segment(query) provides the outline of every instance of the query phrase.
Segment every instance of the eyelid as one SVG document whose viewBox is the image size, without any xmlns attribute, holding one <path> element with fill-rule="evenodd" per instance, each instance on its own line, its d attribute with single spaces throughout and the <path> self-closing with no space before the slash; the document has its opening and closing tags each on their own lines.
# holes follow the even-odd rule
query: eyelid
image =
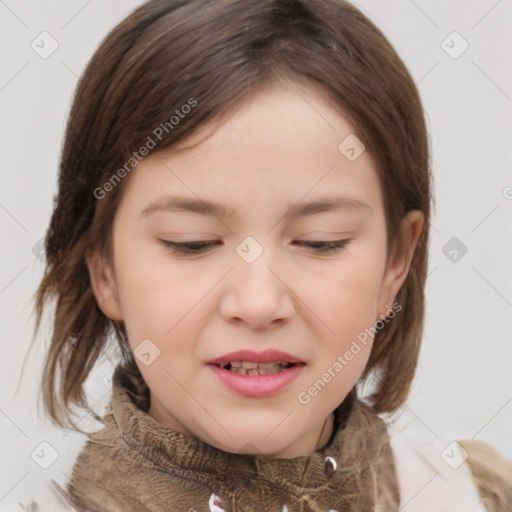
<svg viewBox="0 0 512 512">
<path fill-rule="evenodd" d="M 181 242 L 177 242 L 160 239 L 162 243 L 176 254 L 187 255 L 196 255 L 205 254 L 204 250 L 212 246 L 222 244 L 222 242 L 209 240 L 196 240 Z M 341 252 L 352 239 L 339 239 L 337 240 L 295 240 L 294 242 L 298 244 L 302 244 L 309 248 L 314 252 L 321 255 L 327 255 Z"/>
<path fill-rule="evenodd" d="M 218 245 L 222 243 L 214 240 L 194 240 L 177 242 L 161 239 L 160 240 L 161 242 L 170 247 L 180 247 L 195 246 L 199 246 L 210 247 L 208 246 Z"/>
<path fill-rule="evenodd" d="M 305 244 L 307 247 L 321 255 L 326 255 L 341 252 L 347 245 L 350 241 L 350 239 L 341 239 L 337 240 L 328 241 L 322 240 L 300 240 L 296 242 Z"/>
</svg>

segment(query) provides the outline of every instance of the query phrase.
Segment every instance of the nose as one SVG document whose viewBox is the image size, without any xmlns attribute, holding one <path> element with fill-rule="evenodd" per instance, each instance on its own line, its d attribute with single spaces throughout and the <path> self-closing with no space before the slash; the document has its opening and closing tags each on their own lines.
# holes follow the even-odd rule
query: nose
<svg viewBox="0 0 512 512">
<path fill-rule="evenodd" d="M 250 264 L 241 258 L 235 261 L 235 267 L 229 274 L 225 286 L 225 291 L 221 300 L 220 313 L 227 322 L 246 323 L 251 329 L 260 330 L 280 326 L 295 315 L 294 294 L 291 288 L 290 277 L 272 256 L 270 250 L 264 250 L 260 256 Z"/>
</svg>

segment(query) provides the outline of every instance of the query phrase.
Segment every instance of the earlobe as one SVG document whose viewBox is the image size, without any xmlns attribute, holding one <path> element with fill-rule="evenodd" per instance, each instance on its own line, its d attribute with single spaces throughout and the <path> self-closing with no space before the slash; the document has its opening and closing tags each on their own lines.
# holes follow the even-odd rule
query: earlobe
<svg viewBox="0 0 512 512">
<path fill-rule="evenodd" d="M 116 282 L 112 270 L 100 256 L 96 250 L 86 255 L 86 262 L 88 267 L 91 285 L 95 297 L 97 302 L 98 306 L 106 316 L 112 320 L 122 321 L 123 318 L 119 300 Z"/>
<path fill-rule="evenodd" d="M 395 244 L 386 269 L 382 282 L 381 295 L 378 309 L 379 315 L 378 320 L 385 316 L 390 309 L 399 290 L 406 279 L 415 250 L 424 225 L 424 214 L 419 210 L 411 210 L 403 218 L 401 224 L 401 233 L 403 242 L 403 246 Z"/>
</svg>

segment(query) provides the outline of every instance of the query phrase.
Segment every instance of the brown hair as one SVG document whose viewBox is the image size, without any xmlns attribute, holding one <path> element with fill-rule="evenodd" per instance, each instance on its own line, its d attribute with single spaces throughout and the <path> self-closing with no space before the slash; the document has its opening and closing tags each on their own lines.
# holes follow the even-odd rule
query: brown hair
<svg viewBox="0 0 512 512">
<path fill-rule="evenodd" d="M 425 221 L 407 277 L 395 300 L 403 307 L 399 315 L 376 334 L 374 345 L 361 380 L 376 376 L 376 388 L 369 400 L 376 412 L 395 411 L 406 399 L 414 374 L 422 335 L 431 195 L 430 159 L 424 114 L 416 87 L 406 67 L 380 30 L 359 10 L 344 0 L 223 0 L 212 3 L 205 0 L 151 0 L 135 10 L 106 36 L 90 61 L 77 86 L 66 129 L 53 214 L 45 239 L 46 269 L 35 297 L 36 323 L 33 335 L 39 330 L 43 310 L 50 298 L 56 299 L 51 342 L 44 363 L 42 387 L 44 405 L 54 423 L 81 431 L 69 414 L 71 403 L 89 409 L 83 385 L 99 356 L 107 350 L 110 335 L 114 332 L 125 370 L 140 375 L 131 352 L 124 324 L 107 318 L 98 307 L 91 286 L 85 255 L 94 248 L 110 263 L 112 222 L 128 176 L 99 200 L 95 191 L 104 186 L 153 132 L 192 97 L 198 104 L 174 126 L 167 128 L 153 153 L 176 145 L 201 126 L 230 112 L 252 93 L 279 78 L 303 80 L 321 88 L 342 109 L 375 162 L 384 196 L 389 253 L 392 243 L 404 244 L 398 237 L 400 220 L 409 209 L 422 210 Z"/>
</svg>

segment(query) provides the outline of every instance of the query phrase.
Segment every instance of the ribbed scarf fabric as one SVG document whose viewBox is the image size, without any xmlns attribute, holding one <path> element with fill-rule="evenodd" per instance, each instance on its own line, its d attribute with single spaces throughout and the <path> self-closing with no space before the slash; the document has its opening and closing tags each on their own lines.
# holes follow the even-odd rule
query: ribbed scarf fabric
<svg viewBox="0 0 512 512">
<path fill-rule="evenodd" d="M 80 510 L 103 512 L 264 512 L 389 512 L 398 510 L 399 496 L 392 453 L 385 424 L 371 409 L 352 394 L 335 410 L 333 433 L 327 445 L 309 455 L 288 459 L 262 459 L 257 456 L 224 452 L 193 437 L 173 430 L 148 415 L 149 395 L 147 386 L 141 378 L 126 374 L 119 365 L 114 372 L 111 399 L 103 420 L 104 428 L 91 435 L 76 460 L 67 489 L 70 501 Z"/>
</svg>

